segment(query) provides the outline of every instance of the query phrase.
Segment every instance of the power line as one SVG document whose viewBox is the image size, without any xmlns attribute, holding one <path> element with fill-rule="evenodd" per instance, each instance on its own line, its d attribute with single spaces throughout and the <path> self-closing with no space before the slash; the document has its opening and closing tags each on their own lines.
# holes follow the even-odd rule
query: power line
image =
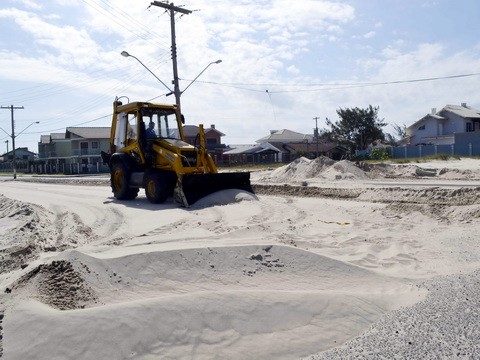
<svg viewBox="0 0 480 360">
<path fill-rule="evenodd" d="M 282 86 L 286 87 L 297 86 L 329 86 L 329 87 L 318 89 L 305 89 L 287 90 L 269 91 L 269 93 L 303 92 L 310 92 L 332 90 L 346 89 L 351 88 L 366 87 L 386 85 L 391 85 L 407 83 L 423 82 L 443 80 L 466 77 L 479 76 L 480 73 L 471 73 L 467 74 L 462 74 L 436 77 L 401 80 L 378 82 L 359 83 L 317 84 L 286 84 L 274 83 L 276 84 L 268 83 L 224 83 L 208 81 L 197 81 L 203 83 L 235 88 L 243 90 L 258 92 L 264 92 L 265 90 L 246 88 L 243 86 Z M 181 80 L 188 81 L 186 78 Z"/>
<path fill-rule="evenodd" d="M 267 89 L 266 92 L 269 98 L 271 105 L 274 117 L 274 120 L 276 124 L 276 115 L 275 110 L 271 96 L 269 91 Z"/>
<path fill-rule="evenodd" d="M 124 24 L 119 18 L 126 17 L 122 15 L 118 17 L 111 14 L 112 10 L 111 8 L 106 9 L 100 5 L 94 2 L 89 2 L 86 0 L 80 0 L 90 7 L 101 14 L 108 18 L 115 23 L 129 32 L 145 41 L 149 42 L 155 45 L 159 45 L 165 46 L 165 43 L 160 43 L 154 44 L 147 35 L 152 35 L 156 37 L 156 34 L 146 30 L 144 34 L 139 34 L 137 27 L 131 27 L 127 18 Z M 133 20 L 138 23 L 138 21 L 130 17 Z M 116 10 L 117 14 L 120 11 Z M 163 39 L 160 40 L 163 42 Z"/>
</svg>

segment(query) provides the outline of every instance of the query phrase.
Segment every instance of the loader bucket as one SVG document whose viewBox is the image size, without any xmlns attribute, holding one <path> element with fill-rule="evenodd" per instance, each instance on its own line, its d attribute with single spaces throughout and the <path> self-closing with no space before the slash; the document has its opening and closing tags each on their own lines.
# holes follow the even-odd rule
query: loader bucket
<svg viewBox="0 0 480 360">
<path fill-rule="evenodd" d="M 250 181 L 250 172 L 233 172 L 231 173 L 196 174 L 184 174 L 181 180 L 181 190 L 177 186 L 175 197 L 176 201 L 187 207 L 202 198 L 217 191 L 229 189 L 237 189 L 247 191 L 253 193 Z M 184 194 L 179 194 L 180 190 Z"/>
</svg>

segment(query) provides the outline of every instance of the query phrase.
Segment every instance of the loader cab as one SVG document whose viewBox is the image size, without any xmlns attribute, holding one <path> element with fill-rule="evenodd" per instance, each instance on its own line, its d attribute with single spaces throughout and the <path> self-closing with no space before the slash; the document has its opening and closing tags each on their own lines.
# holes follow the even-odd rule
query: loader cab
<svg viewBox="0 0 480 360">
<path fill-rule="evenodd" d="M 112 153 L 115 152 L 127 153 L 138 164 L 145 164 L 147 152 L 151 151 L 153 143 L 159 143 L 165 140 L 171 142 L 177 142 L 182 139 L 183 134 L 180 123 L 177 119 L 177 112 L 175 107 L 171 106 L 160 106 L 148 103 L 137 102 L 124 105 L 120 103 L 114 104 L 114 111 L 115 117 L 112 128 L 113 136 Z"/>
<path fill-rule="evenodd" d="M 140 110 L 141 114 L 141 120 L 145 129 L 145 140 L 166 139 L 181 140 L 181 135 L 177 121 L 176 112 L 172 109 L 147 108 L 143 108 Z"/>
</svg>

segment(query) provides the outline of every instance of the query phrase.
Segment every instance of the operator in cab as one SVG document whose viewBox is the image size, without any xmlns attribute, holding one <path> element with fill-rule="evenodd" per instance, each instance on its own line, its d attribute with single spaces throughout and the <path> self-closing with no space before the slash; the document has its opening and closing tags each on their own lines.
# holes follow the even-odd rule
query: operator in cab
<svg viewBox="0 0 480 360">
<path fill-rule="evenodd" d="M 156 138 L 157 135 L 156 134 L 155 129 L 154 131 L 155 124 L 154 122 L 150 122 L 148 128 L 147 127 L 145 134 L 146 132 L 146 138 Z"/>
</svg>

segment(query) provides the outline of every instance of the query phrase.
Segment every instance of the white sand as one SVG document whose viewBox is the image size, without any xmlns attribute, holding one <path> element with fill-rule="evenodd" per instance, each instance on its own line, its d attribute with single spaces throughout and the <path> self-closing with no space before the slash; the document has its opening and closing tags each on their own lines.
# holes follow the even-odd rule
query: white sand
<svg viewBox="0 0 480 360">
<path fill-rule="evenodd" d="M 478 358 L 480 354 L 480 317 L 478 224 L 480 205 L 480 160 L 455 160 L 403 165 L 378 165 L 366 171 L 347 161 L 331 163 L 322 158 L 314 160 L 301 159 L 280 169 L 252 172 L 252 182 L 258 186 L 257 195 L 231 190 L 210 195 L 185 210 L 172 201 L 159 205 L 150 204 L 142 194 L 133 202 L 118 202 L 111 195 L 107 178 L 69 181 L 84 184 L 40 183 L 41 179 L 24 178 L 19 181 L 0 181 L 0 313 L 4 313 L 1 347 L 5 359 L 199 359 L 402 358 Z M 302 196 L 314 186 L 324 189 L 320 197 Z M 285 188 L 283 184 L 299 185 L 296 189 Z"/>
</svg>

